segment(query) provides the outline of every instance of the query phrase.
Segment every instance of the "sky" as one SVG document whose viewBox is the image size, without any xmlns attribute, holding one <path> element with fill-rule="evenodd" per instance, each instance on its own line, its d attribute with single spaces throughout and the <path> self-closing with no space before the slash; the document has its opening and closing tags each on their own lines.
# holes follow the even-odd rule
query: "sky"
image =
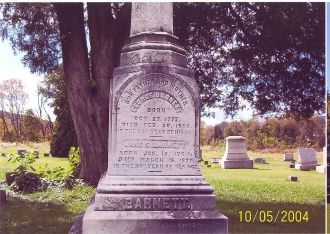
<svg viewBox="0 0 330 234">
<path fill-rule="evenodd" d="M 22 80 L 25 89 L 28 93 L 29 97 L 28 102 L 25 108 L 30 108 L 36 111 L 38 109 L 37 102 L 37 86 L 43 79 L 43 75 L 32 74 L 27 66 L 25 68 L 21 61 L 23 55 L 21 54 L 14 55 L 14 53 L 8 41 L 2 41 L 0 38 L 0 83 L 4 80 L 11 79 L 13 78 Z M 216 109 L 212 109 L 215 113 L 215 118 L 207 118 L 203 117 L 202 120 L 208 125 L 214 125 L 220 123 L 224 121 L 241 120 L 247 120 L 251 118 L 253 113 L 252 109 L 248 108 L 239 112 L 237 116 L 233 119 L 228 117 L 227 120 L 222 110 Z M 51 117 L 54 121 L 56 116 L 53 113 L 52 108 L 48 107 L 48 111 Z M 326 8 L 327 14 L 330 13 L 330 3 L 326 3 Z M 327 83 L 330 84 L 330 75 L 326 75 Z M 326 63 L 330 65 L 330 56 L 327 56 Z M 330 38 L 330 30 L 326 30 L 327 38 Z M 330 51 L 330 46 L 327 42 L 326 52 Z M 327 23 L 329 20 L 327 16 L 326 24 L 327 29 L 330 25 L 330 22 L 328 25 Z M 327 88 L 330 92 L 330 86 L 328 84 Z M 330 74 L 327 71 L 326 74 Z"/>
<path fill-rule="evenodd" d="M 25 92 L 27 92 L 29 97 L 27 102 L 26 109 L 31 109 L 35 111 L 39 110 L 38 109 L 37 100 L 37 87 L 39 83 L 43 80 L 43 75 L 32 74 L 29 69 L 29 68 L 24 66 L 21 61 L 23 55 L 21 54 L 14 55 L 14 53 L 9 43 L 10 42 L 6 40 L 2 41 L 0 38 L 0 82 L 10 79 L 18 79 L 22 81 L 24 88 Z M 52 110 L 49 106 L 48 111 L 51 116 L 52 120 L 56 120 Z"/>
</svg>

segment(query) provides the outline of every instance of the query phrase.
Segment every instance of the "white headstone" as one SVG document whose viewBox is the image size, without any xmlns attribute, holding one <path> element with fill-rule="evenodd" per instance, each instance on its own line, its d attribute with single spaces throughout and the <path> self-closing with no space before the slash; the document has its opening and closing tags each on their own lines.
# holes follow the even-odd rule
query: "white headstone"
<svg viewBox="0 0 330 234">
<path fill-rule="evenodd" d="M 312 148 L 299 148 L 298 151 L 298 162 L 295 166 L 296 169 L 303 170 L 315 170 L 318 165 L 317 162 L 316 151 Z"/>
<path fill-rule="evenodd" d="M 230 136 L 226 138 L 226 148 L 224 156 L 221 161 L 220 163 L 222 168 L 227 169 L 244 169 L 253 168 L 253 160 L 250 160 L 246 152 L 246 149 L 244 143 L 244 137 L 240 136 Z"/>
</svg>

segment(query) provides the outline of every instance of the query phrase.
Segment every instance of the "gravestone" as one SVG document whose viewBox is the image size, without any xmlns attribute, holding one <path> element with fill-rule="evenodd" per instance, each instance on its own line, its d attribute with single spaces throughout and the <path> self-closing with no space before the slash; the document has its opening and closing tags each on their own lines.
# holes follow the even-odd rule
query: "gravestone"
<svg viewBox="0 0 330 234">
<path fill-rule="evenodd" d="M 323 164 L 316 167 L 316 171 L 322 173 L 324 173 L 325 174 L 327 170 L 327 151 L 326 147 L 323 147 L 323 152 L 322 150 L 323 156 Z"/>
<path fill-rule="evenodd" d="M 312 148 L 299 148 L 298 151 L 298 163 L 295 164 L 295 169 L 304 170 L 302 171 L 309 170 L 315 170 L 318 165 L 317 161 L 316 154 L 315 150 Z"/>
<path fill-rule="evenodd" d="M 33 151 L 33 155 L 36 156 L 34 157 L 38 159 L 39 157 L 39 151 Z"/>
<path fill-rule="evenodd" d="M 254 163 L 265 164 L 267 164 L 266 160 L 264 159 L 266 158 L 261 157 L 257 157 L 253 159 Z"/>
<path fill-rule="evenodd" d="M 221 159 L 222 158 L 216 157 L 214 158 L 212 158 L 212 163 L 214 163 L 219 164 Z"/>
<path fill-rule="evenodd" d="M 294 156 L 293 153 L 286 153 L 284 154 L 283 155 L 283 161 L 290 161 L 294 160 Z"/>
<path fill-rule="evenodd" d="M 295 168 L 295 161 L 291 161 L 289 165 L 290 168 Z"/>
<path fill-rule="evenodd" d="M 187 61 L 185 49 L 177 45 L 177 38 L 173 34 L 173 8 L 172 3 L 132 3 L 132 9 L 130 43 L 123 47 L 119 67 L 114 70 L 113 82 L 110 99 L 109 159 L 107 172 L 102 176 L 97 187 L 95 199 L 88 207 L 83 219 L 83 233 L 214 233 L 228 233 L 227 218 L 216 210 L 216 199 L 212 188 L 201 175 L 200 164 L 199 128 L 200 124 L 200 111 L 199 92 L 191 71 L 187 69 Z"/>
<path fill-rule="evenodd" d="M 293 182 L 297 182 L 298 181 L 298 177 L 296 176 L 290 175 L 289 177 L 288 175 L 288 180 Z"/>
<path fill-rule="evenodd" d="M 221 161 L 221 167 L 225 169 L 246 169 L 253 168 L 253 160 L 249 159 L 248 155 L 247 155 L 244 143 L 244 137 L 240 136 L 230 136 L 226 138 L 226 147 L 224 156 Z"/>
<path fill-rule="evenodd" d="M 26 153 L 28 152 L 25 150 L 19 150 L 17 151 L 19 156 L 22 158 L 24 158 Z"/>
</svg>

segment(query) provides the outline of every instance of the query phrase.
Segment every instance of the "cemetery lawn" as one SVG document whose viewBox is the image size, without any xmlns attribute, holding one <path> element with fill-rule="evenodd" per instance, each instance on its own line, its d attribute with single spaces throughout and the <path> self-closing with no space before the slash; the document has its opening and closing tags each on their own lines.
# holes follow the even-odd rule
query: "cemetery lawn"
<svg viewBox="0 0 330 234">
<path fill-rule="evenodd" d="M 269 164 L 254 164 L 254 169 L 230 169 L 225 170 L 220 168 L 218 164 L 212 164 L 212 157 L 222 157 L 223 152 L 207 147 L 203 147 L 203 159 L 210 161 L 211 169 L 202 164 L 202 172 L 209 183 L 214 187 L 217 198 L 217 206 L 220 211 L 229 218 L 229 233 L 325 233 L 325 175 L 312 171 L 303 172 L 288 168 L 289 162 L 282 162 L 282 154 L 264 154 L 249 152 L 249 157 L 263 156 Z M 85 210 L 95 190 L 89 186 L 85 185 L 76 187 L 72 190 L 61 188 L 53 188 L 43 192 L 22 195 L 8 191 L 8 202 L 7 206 L 0 208 L 0 233 L 68 233 L 76 215 Z M 250 211 L 253 216 L 257 212 L 270 211 L 275 216 L 277 212 L 282 210 L 308 212 L 308 221 L 281 223 L 280 218 L 274 223 L 248 222 L 240 222 L 239 212 Z M 47 163 L 50 167 L 61 166 L 66 167 L 68 164 L 67 159 L 49 157 L 45 158 L 42 154 L 35 164 L 40 165 Z M 13 165 L 9 164 L 6 159 L 0 156 L 0 181 L 4 180 L 5 172 L 14 169 Z M 298 182 L 291 182 L 287 180 L 289 175 L 298 175 Z M 322 162 L 321 153 L 318 153 L 318 161 Z M 297 159 L 297 152 L 293 155 Z"/>
<path fill-rule="evenodd" d="M 325 175 L 314 171 L 300 171 L 289 168 L 289 162 L 282 162 L 282 154 L 275 154 L 248 152 L 249 158 L 258 157 L 262 157 L 266 159 L 267 164 L 258 164 L 254 163 L 254 169 L 222 169 L 216 164 L 212 164 L 212 157 L 222 157 L 224 154 L 207 146 L 203 148 L 203 159 L 208 160 L 211 165 L 211 169 L 202 164 L 202 173 L 210 184 L 214 187 L 217 200 L 217 206 L 220 211 L 229 218 L 229 233 L 325 233 Z M 304 220 L 296 220 L 291 216 L 289 221 L 288 217 L 284 218 L 284 212 L 295 211 L 296 215 L 300 211 L 303 215 L 308 211 L 308 222 L 306 215 Z M 272 215 L 274 220 L 279 211 L 279 217 L 276 222 L 267 223 L 264 216 L 267 211 Z M 288 181 L 288 175 L 294 175 L 298 177 L 298 182 L 292 182 Z M 240 212 L 246 217 L 248 222 L 240 221 Z M 318 162 L 322 162 L 322 152 L 317 153 Z M 294 153 L 294 158 L 297 159 L 297 149 Z M 250 221 L 249 217 L 250 213 L 252 217 Z"/>
</svg>

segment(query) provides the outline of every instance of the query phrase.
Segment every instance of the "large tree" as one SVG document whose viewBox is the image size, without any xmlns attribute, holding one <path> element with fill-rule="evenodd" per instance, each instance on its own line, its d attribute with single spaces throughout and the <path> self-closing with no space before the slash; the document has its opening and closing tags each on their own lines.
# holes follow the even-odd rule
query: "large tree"
<svg viewBox="0 0 330 234">
<path fill-rule="evenodd" d="M 234 115 L 247 101 L 258 114 L 292 115 L 297 118 L 307 118 L 324 109 L 324 3 L 177 3 L 174 8 L 175 15 L 174 20 L 175 34 L 179 36 L 181 44 L 187 49 L 189 64 L 193 70 L 201 91 L 201 98 L 204 113 L 208 114 L 207 107 L 221 107 L 226 113 Z M 120 49 L 128 36 L 130 21 L 130 4 L 104 3 L 67 3 L 39 4 L 5 3 L 2 7 L 1 29 L 3 37 L 10 39 L 14 48 L 25 53 L 23 61 L 34 72 L 51 72 L 63 61 L 65 81 L 70 109 L 81 151 L 82 161 L 81 177 L 95 185 L 107 165 L 108 113 L 108 100 L 113 68 L 118 66 Z"/>
</svg>

